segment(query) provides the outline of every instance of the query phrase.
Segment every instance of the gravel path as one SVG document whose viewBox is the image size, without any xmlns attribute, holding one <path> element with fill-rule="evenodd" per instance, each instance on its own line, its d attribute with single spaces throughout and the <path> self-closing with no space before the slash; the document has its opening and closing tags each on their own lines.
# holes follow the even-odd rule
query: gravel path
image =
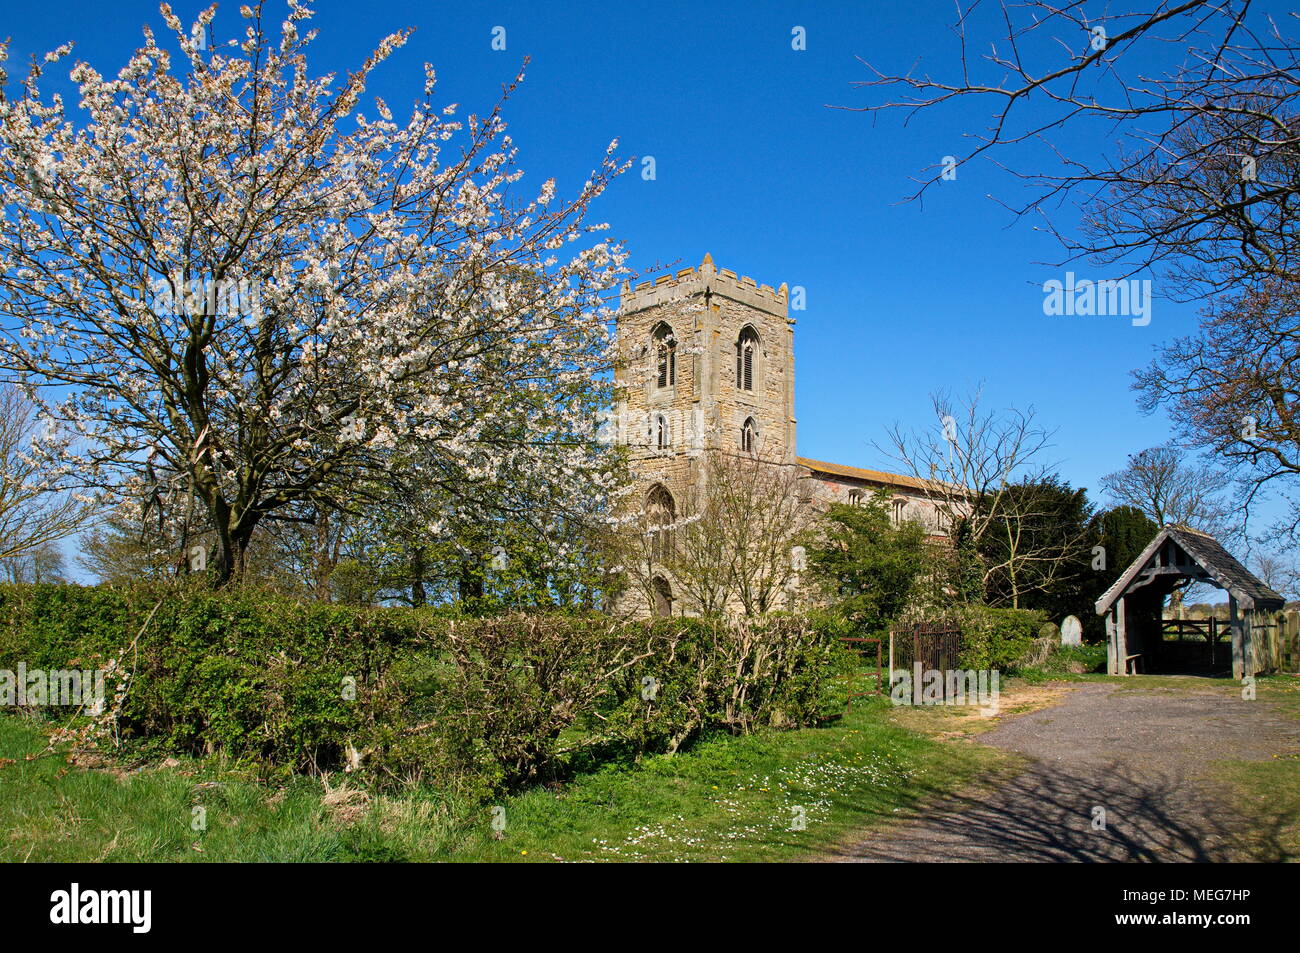
<svg viewBox="0 0 1300 953">
<path fill-rule="evenodd" d="M 994 787 L 946 798 L 917 816 L 895 822 L 846 847 L 837 859 L 860 862 L 901 861 L 1216 861 L 1236 859 L 1284 860 L 1276 833 L 1298 819 L 1262 813 L 1248 820 L 1229 805 L 1223 789 L 1205 778 L 1216 759 L 1266 760 L 1277 754 L 1300 749 L 1300 725 L 1275 713 L 1268 705 L 1214 692 L 1121 690 L 1114 683 L 1070 683 L 1058 705 L 1011 718 L 978 738 L 983 743 L 1030 757 L 1022 774 Z M 1093 830 L 1094 807 L 1105 808 L 1105 831 Z"/>
</svg>

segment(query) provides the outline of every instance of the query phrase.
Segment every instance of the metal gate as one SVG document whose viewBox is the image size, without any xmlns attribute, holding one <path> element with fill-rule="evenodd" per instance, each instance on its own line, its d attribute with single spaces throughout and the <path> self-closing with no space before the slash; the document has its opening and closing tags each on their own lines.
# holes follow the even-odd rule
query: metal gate
<svg viewBox="0 0 1300 953">
<path fill-rule="evenodd" d="M 890 669 L 905 669 L 911 671 L 917 662 L 921 663 L 922 670 L 950 671 L 958 666 L 963 644 L 960 627 L 954 622 L 945 620 L 916 624 L 891 630 L 890 637 Z"/>
<path fill-rule="evenodd" d="M 851 675 L 840 676 L 851 684 L 846 706 L 846 712 L 851 709 L 853 698 L 884 694 L 885 687 L 882 669 L 882 639 L 873 637 L 840 637 L 839 641 L 848 643 L 849 647 L 860 653 L 865 661 L 869 661 L 871 650 L 866 647 L 874 644 L 875 667 L 874 665 L 875 690 L 867 692 L 857 692 L 852 690 L 852 682 L 859 676 Z"/>
</svg>

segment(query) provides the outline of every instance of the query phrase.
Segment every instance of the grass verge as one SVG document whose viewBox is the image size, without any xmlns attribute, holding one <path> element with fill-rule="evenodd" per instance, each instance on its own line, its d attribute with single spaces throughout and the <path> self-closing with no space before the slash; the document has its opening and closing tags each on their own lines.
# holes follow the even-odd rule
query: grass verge
<svg viewBox="0 0 1300 953">
<path fill-rule="evenodd" d="M 793 861 L 829 850 L 853 833 L 974 780 L 995 765 L 1000 755 L 980 746 L 948 744 L 895 723 L 883 699 L 859 699 L 845 717 L 825 727 L 740 737 L 715 736 L 678 755 L 650 758 L 636 766 L 610 766 L 553 787 L 534 787 L 493 804 L 457 805 L 426 789 L 401 798 L 376 797 L 337 778 L 301 779 L 273 788 L 209 759 L 127 770 L 118 765 L 73 766 L 60 756 L 26 760 L 46 744 L 41 724 L 11 714 L 0 717 L 0 861 Z M 491 827 L 494 806 L 505 823 L 499 837 Z"/>
<path fill-rule="evenodd" d="M 1257 859 L 1277 861 L 1300 861 L 1300 752 L 1293 747 L 1275 753 L 1266 761 L 1221 761 L 1214 776 L 1229 786 L 1243 815 L 1256 818 L 1258 822 L 1252 838 Z M 1300 679 L 1284 675 L 1259 679 L 1257 700 L 1287 718 L 1300 721 Z"/>
</svg>

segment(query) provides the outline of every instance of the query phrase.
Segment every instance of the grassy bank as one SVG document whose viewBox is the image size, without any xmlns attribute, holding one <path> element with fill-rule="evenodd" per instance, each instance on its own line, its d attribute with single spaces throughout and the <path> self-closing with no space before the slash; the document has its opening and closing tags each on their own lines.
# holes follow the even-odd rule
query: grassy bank
<svg viewBox="0 0 1300 953">
<path fill-rule="evenodd" d="M 1260 818 L 1262 839 L 1278 860 L 1300 858 L 1300 751 L 1280 751 L 1265 761 L 1230 761 L 1219 763 L 1216 777 L 1231 786 L 1242 814 Z M 1258 700 L 1286 718 L 1300 721 L 1300 679 L 1288 676 L 1276 676 L 1260 680 Z"/>
<path fill-rule="evenodd" d="M 969 781 L 999 758 L 993 751 L 974 746 L 945 744 L 894 723 L 881 700 L 859 700 L 846 717 L 826 727 L 735 737 L 715 736 L 676 756 L 655 756 L 636 766 L 608 766 L 560 785 L 530 789 L 494 804 L 454 804 L 425 789 L 400 798 L 374 797 L 347 784 L 342 775 L 269 786 L 210 761 L 179 761 L 135 766 L 124 764 L 69 765 L 63 756 L 24 760 L 44 747 L 44 735 L 36 723 L 11 715 L 0 716 L 0 861 L 362 861 L 791 860 L 833 847 L 849 834 Z M 504 829 L 498 839 L 492 828 L 493 807 L 503 808 Z M 201 807 L 206 830 L 192 829 Z"/>
</svg>

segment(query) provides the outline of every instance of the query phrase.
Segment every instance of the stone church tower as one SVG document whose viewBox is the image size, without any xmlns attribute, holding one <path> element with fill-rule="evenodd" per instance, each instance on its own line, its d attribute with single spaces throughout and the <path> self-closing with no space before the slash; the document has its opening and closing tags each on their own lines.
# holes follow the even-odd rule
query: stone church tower
<svg viewBox="0 0 1300 953">
<path fill-rule="evenodd" d="M 787 285 L 775 289 L 716 266 L 708 254 L 699 266 L 622 289 L 616 329 L 615 414 L 618 442 L 627 445 L 638 484 L 628 506 L 642 514 L 649 526 L 671 526 L 692 514 L 695 501 L 702 497 L 708 472 L 707 461 L 713 453 L 754 453 L 773 463 L 797 466 L 804 481 L 808 505 L 861 504 L 869 495 L 882 494 L 890 501 L 892 521 L 920 521 L 937 541 L 946 534 L 927 483 L 907 476 L 822 462 L 797 456 L 794 405 L 794 320 L 790 318 Z M 652 550 L 649 601 L 658 615 L 684 611 L 671 575 Z M 659 545 L 672 546 L 671 533 L 651 533 Z M 646 611 L 645 598 L 629 593 L 630 605 L 642 599 L 633 611 Z"/>
<path fill-rule="evenodd" d="M 676 498 L 701 480 L 705 453 L 714 449 L 761 452 L 764 457 L 789 463 L 795 462 L 793 320 L 789 317 L 786 285 L 776 290 L 716 266 L 707 254 L 700 266 L 623 289 L 617 327 L 616 415 L 631 450 L 637 473 L 649 485 L 661 484 Z"/>
<path fill-rule="evenodd" d="M 707 253 L 701 265 L 622 289 L 616 332 L 616 419 L 639 483 L 630 505 L 641 509 L 650 525 L 670 526 L 693 511 L 705 488 L 708 458 L 717 452 L 758 453 L 766 459 L 787 464 L 795 463 L 793 321 L 789 316 L 787 287 L 775 289 L 716 266 Z M 667 569 L 653 574 L 650 596 L 655 614 L 674 614 L 676 585 Z M 672 534 L 667 532 L 652 545 L 672 546 Z"/>
</svg>

